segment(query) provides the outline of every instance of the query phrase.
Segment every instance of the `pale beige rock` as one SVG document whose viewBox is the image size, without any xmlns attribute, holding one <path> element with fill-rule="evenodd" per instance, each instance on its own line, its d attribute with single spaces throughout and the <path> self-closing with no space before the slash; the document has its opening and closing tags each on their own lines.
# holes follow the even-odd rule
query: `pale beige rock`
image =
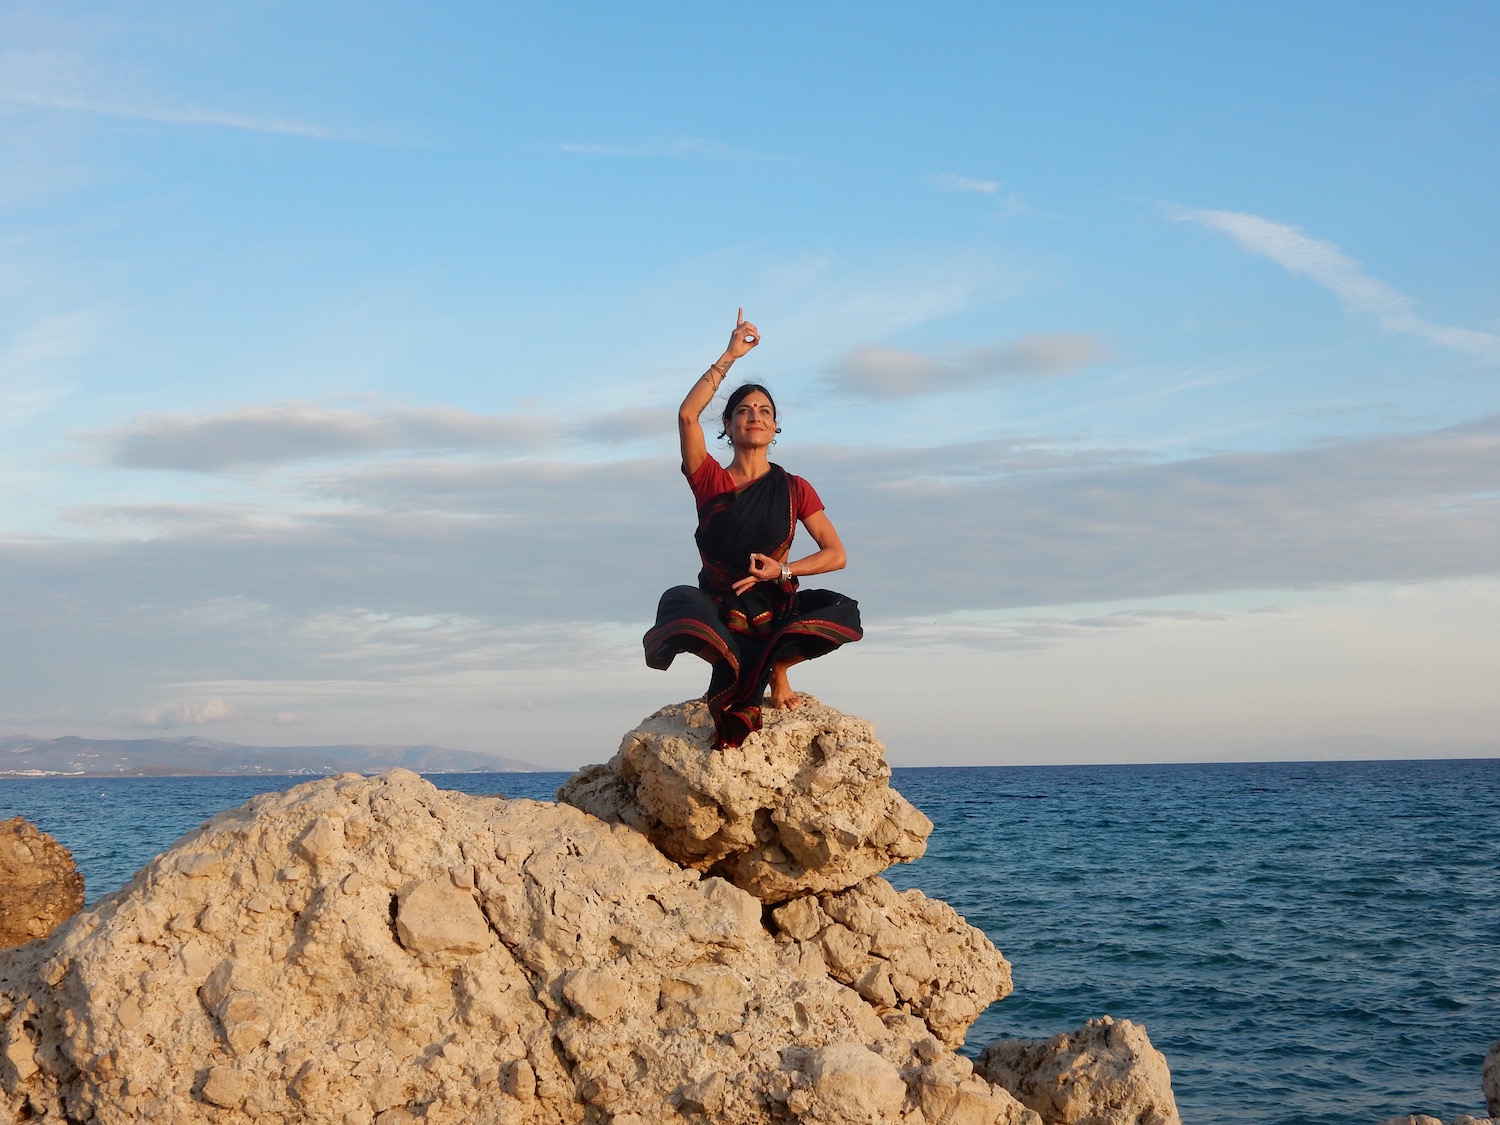
<svg viewBox="0 0 1500 1125">
<path fill-rule="evenodd" d="M 904 1077 L 918 1090 L 918 1105 L 926 1122 L 948 1125 L 989 1125 L 996 1122 L 1005 1125 L 1042 1125 L 1040 1116 L 1023 1105 L 1003 1089 L 992 1085 L 975 1074 L 972 1065 L 967 1058 L 949 1053 L 932 1037 L 914 1044 L 915 1053 L 926 1063 L 922 1067 L 904 1072 Z"/>
<path fill-rule="evenodd" d="M 1090 1020 L 1081 1028 L 1040 1041 L 998 1040 L 985 1047 L 974 1066 L 979 1074 L 993 1084 L 1002 1087 L 1039 1114 L 1045 1125 L 1180 1125 L 1165 1058 L 1150 1043 L 1144 1028 L 1125 1019 L 1117 1022 L 1106 1016 Z"/>
<path fill-rule="evenodd" d="M 795 1070 L 785 1107 L 801 1125 L 863 1125 L 868 1122 L 937 1125 L 1042 1125 L 1040 1117 L 1005 1091 L 976 1076 L 968 1060 L 950 1052 L 928 1034 L 915 1040 L 898 1040 L 905 1062 L 894 1058 L 889 1044 L 877 1043 L 868 1048 L 848 1041 L 809 1052 L 787 1052 Z M 892 1078 L 897 1076 L 906 1089 L 901 1097 Z"/>
<path fill-rule="evenodd" d="M 794 958 L 763 926 L 757 898 L 671 862 L 638 833 L 564 806 L 447 793 L 400 769 L 374 779 L 345 775 L 262 796 L 215 818 L 47 939 L 0 954 L 0 1119 L 206 1122 L 503 1123 L 662 1122 L 697 1114 L 723 1125 L 847 1121 L 846 1109 L 892 1125 L 1037 1125 L 1015 1098 L 978 1080 L 912 1016 L 895 1009 L 883 1019 L 856 992 L 829 978 L 817 957 Z M 436 938 L 431 919 L 456 917 L 469 939 Z M 343 841 L 323 846 L 319 823 L 344 823 Z M 223 918 L 209 933 L 195 925 L 210 904 Z M 454 883 L 471 871 L 472 890 Z"/>
<path fill-rule="evenodd" d="M 1487 1111 L 1492 1118 L 1500 1118 L 1500 1039 L 1489 1047 L 1482 1065 L 1482 1088 L 1486 1101 Z"/>
<path fill-rule="evenodd" d="M 815 1115 L 836 1121 L 859 1122 L 877 1122 L 887 1120 L 897 1115 L 906 1099 L 907 1087 L 896 1067 L 859 1043 L 838 1043 L 817 1049 L 810 1054 L 807 1067 L 811 1091 L 821 1112 Z"/>
<path fill-rule="evenodd" d="M 417 882 L 403 889 L 398 898 L 396 925 L 398 938 L 405 948 L 416 953 L 451 952 L 461 954 L 482 953 L 491 943 L 491 934 L 484 916 L 472 892 L 455 887 L 446 874 L 438 878 Z"/>
<path fill-rule="evenodd" d="M 0 823 L 0 950 L 43 937 L 82 908 L 84 901 L 84 883 L 68 849 L 21 817 L 15 817 Z"/>
<path fill-rule="evenodd" d="M 846 889 L 894 864 L 921 857 L 932 823 L 888 785 L 890 771 L 872 725 L 803 696 L 801 706 L 791 710 L 766 709 L 764 729 L 749 736 L 740 747 L 714 750 L 707 708 L 700 700 L 663 708 L 627 735 L 608 765 L 585 767 L 561 786 L 558 798 L 610 822 L 626 824 L 646 834 L 664 853 L 681 864 L 718 875 L 768 903 L 807 893 Z"/>
<path fill-rule="evenodd" d="M 215 1106 L 226 1108 L 238 1108 L 254 1086 L 253 1076 L 226 1066 L 215 1066 L 210 1069 L 201 1091 L 203 1101 Z"/>
<path fill-rule="evenodd" d="M 322 862 L 330 858 L 343 846 L 344 830 L 343 820 L 338 817 L 320 817 L 303 833 L 294 846 L 296 853 L 310 863 Z"/>
<path fill-rule="evenodd" d="M 882 1014 L 897 1010 L 917 1015 L 942 1042 L 953 1048 L 961 1046 L 969 1026 L 991 1004 L 1012 991 L 1011 966 L 982 932 L 966 922 L 946 903 L 928 898 L 915 889 L 898 893 L 885 879 L 873 877 L 846 891 L 794 899 L 772 911 L 779 941 L 816 949 L 833 978 L 850 985 Z"/>
</svg>

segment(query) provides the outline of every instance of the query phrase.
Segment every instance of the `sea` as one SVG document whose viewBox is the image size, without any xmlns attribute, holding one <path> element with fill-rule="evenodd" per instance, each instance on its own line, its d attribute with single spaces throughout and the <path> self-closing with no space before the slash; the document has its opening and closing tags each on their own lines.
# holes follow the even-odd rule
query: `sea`
<svg viewBox="0 0 1500 1125">
<path fill-rule="evenodd" d="M 1186 1125 L 1376 1123 L 1397 1114 L 1484 1115 L 1480 1070 L 1485 1048 L 1500 1037 L 1500 758 L 1467 760 L 1044 767 L 897 768 L 892 783 L 936 823 L 925 858 L 886 872 L 893 884 L 946 900 L 990 937 L 1013 964 L 1015 991 L 976 1021 L 964 1050 L 972 1055 L 995 1037 L 1047 1038 L 1103 1014 L 1143 1024 L 1170 1066 L 1178 1106 Z M 73 849 L 90 901 L 117 888 L 154 855 L 216 812 L 302 778 L 0 779 L 0 818 L 23 814 Z M 472 793 L 551 799 L 564 773 L 435 774 L 436 785 Z"/>
</svg>

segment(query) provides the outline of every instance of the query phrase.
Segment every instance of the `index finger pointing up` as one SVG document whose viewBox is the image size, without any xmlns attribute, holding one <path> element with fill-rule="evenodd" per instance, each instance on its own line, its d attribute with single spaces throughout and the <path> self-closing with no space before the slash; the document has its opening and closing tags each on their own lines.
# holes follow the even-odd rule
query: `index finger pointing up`
<svg viewBox="0 0 1500 1125">
<path fill-rule="evenodd" d="M 744 323 L 743 311 L 742 307 L 737 310 L 737 326 Z"/>
</svg>

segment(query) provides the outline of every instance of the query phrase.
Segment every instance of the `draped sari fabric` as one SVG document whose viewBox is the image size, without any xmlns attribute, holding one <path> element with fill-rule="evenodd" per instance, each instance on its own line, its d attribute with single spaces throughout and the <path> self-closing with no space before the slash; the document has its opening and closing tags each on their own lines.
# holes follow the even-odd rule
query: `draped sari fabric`
<svg viewBox="0 0 1500 1125">
<path fill-rule="evenodd" d="M 647 666 L 666 670 L 678 653 L 688 652 L 707 660 L 713 668 L 706 699 L 716 730 L 715 747 L 736 746 L 761 725 L 760 705 L 776 662 L 796 655 L 809 660 L 863 636 L 856 601 L 827 590 L 800 591 L 796 580 L 759 582 L 740 596 L 733 591 L 733 583 L 749 575 L 750 554 L 757 553 L 780 559 L 791 546 L 796 520 L 791 485 L 787 472 L 773 464 L 769 472 L 745 487 L 711 497 L 700 506 L 696 539 L 703 564 L 697 586 L 673 586 L 660 599 L 655 626 L 643 637 Z"/>
</svg>

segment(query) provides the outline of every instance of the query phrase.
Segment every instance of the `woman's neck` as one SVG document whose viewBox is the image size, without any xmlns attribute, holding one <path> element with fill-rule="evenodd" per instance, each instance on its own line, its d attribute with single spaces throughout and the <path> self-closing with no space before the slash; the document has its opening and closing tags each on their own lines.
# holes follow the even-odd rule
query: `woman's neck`
<svg viewBox="0 0 1500 1125">
<path fill-rule="evenodd" d="M 757 479 L 769 471 L 770 466 L 766 446 L 741 447 L 737 446 L 731 463 L 727 470 L 734 479 L 742 485 Z"/>
</svg>

